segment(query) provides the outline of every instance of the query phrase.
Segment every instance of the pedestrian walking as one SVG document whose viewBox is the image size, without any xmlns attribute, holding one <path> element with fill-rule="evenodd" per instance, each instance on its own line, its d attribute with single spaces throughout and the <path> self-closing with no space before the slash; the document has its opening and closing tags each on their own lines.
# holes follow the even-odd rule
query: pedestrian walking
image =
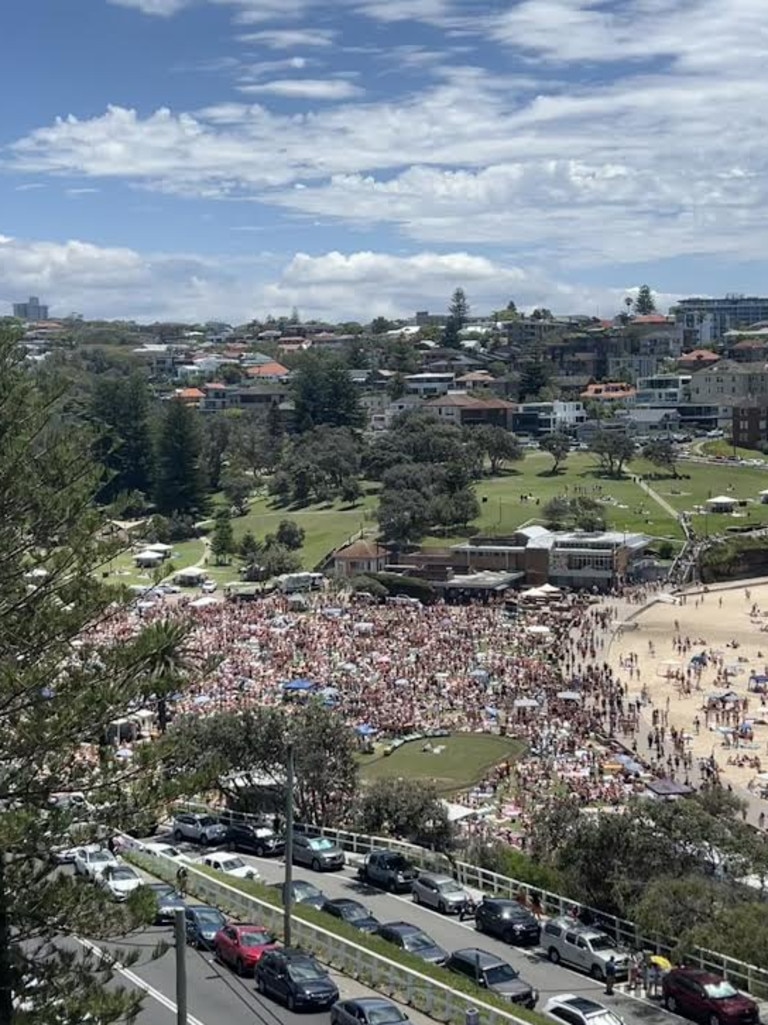
<svg viewBox="0 0 768 1025">
<path fill-rule="evenodd" d="M 188 873 L 186 867 L 182 865 L 179 868 L 176 875 L 177 889 L 178 893 L 183 897 L 186 897 L 188 878 Z"/>
<path fill-rule="evenodd" d="M 615 957 L 611 955 L 605 967 L 605 995 L 609 996 L 613 996 L 616 974 L 616 966 Z"/>
</svg>

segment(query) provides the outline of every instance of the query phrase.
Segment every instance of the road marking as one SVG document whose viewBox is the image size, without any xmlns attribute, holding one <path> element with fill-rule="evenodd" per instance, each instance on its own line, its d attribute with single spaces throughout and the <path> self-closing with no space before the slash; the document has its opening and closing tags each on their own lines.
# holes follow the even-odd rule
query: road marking
<svg viewBox="0 0 768 1025">
<path fill-rule="evenodd" d="M 178 1010 L 177 1004 L 163 993 L 148 983 L 135 973 L 114 961 L 113 966 L 116 972 L 136 987 L 140 989 L 167 1009 L 176 1014 Z M 89 951 L 102 958 L 109 957 L 104 950 L 96 944 L 89 940 L 74 936 L 75 941 Z M 188 1013 L 187 1017 L 188 1025 L 206 1025 L 201 1020 Z"/>
</svg>

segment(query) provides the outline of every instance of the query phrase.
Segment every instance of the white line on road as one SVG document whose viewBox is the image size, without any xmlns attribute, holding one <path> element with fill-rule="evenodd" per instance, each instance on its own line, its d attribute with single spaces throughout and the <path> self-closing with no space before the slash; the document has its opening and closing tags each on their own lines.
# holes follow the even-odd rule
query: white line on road
<svg viewBox="0 0 768 1025">
<path fill-rule="evenodd" d="M 131 970 L 124 967 L 117 962 L 113 962 L 113 966 L 116 972 L 136 987 L 140 989 L 167 1009 L 176 1014 L 178 1010 L 177 1004 L 158 989 L 152 986 Z M 76 942 L 96 955 L 103 958 L 107 955 L 105 951 L 92 941 L 74 936 Z M 187 1018 L 188 1025 L 206 1025 L 201 1020 L 188 1013 Z"/>
</svg>

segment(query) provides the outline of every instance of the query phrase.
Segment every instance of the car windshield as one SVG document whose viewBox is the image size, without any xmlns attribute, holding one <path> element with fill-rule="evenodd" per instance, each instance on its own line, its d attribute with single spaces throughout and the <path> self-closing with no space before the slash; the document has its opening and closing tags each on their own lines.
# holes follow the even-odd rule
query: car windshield
<svg viewBox="0 0 768 1025">
<path fill-rule="evenodd" d="M 246 932 L 240 933 L 240 942 L 245 947 L 254 947 L 276 943 L 275 937 L 270 932 L 258 930 L 260 931 Z"/>
<path fill-rule="evenodd" d="M 738 991 L 733 987 L 731 983 L 726 980 L 722 980 L 716 983 L 708 983 L 704 985 L 704 989 L 707 996 L 711 999 L 718 1000 L 728 999 L 738 995 Z"/>
<path fill-rule="evenodd" d="M 162 845 L 154 848 L 150 848 L 150 851 L 169 857 L 174 858 L 181 857 L 182 853 L 178 848 L 171 846 L 166 846 Z"/>
<path fill-rule="evenodd" d="M 245 867 L 246 867 L 244 862 L 239 858 L 232 858 L 221 862 L 221 870 L 229 872 Z"/>
<path fill-rule="evenodd" d="M 346 904 L 339 907 L 343 918 L 349 921 L 356 921 L 368 918 L 369 914 L 367 910 L 360 905 L 354 904 Z"/>
<path fill-rule="evenodd" d="M 513 969 L 511 965 L 503 963 L 492 967 L 486 970 L 484 974 L 487 985 L 491 986 L 514 981 L 519 977 L 517 972 Z"/>
<path fill-rule="evenodd" d="M 322 891 L 316 886 L 310 882 L 301 880 L 293 882 L 293 893 L 295 898 L 302 900 L 312 897 L 317 897 L 322 896 Z"/>
<path fill-rule="evenodd" d="M 608 936 L 592 936 L 589 941 L 593 951 L 602 951 L 614 949 L 614 945 Z"/>
<path fill-rule="evenodd" d="M 149 887 L 155 894 L 159 898 L 167 898 L 175 893 L 174 889 L 170 885 L 163 883 L 158 883 L 156 884 L 150 884 Z"/>
<path fill-rule="evenodd" d="M 395 855 L 390 858 L 388 865 L 389 868 L 398 871 L 402 871 L 410 868 L 410 865 L 402 855 Z"/>
<path fill-rule="evenodd" d="M 433 948 L 435 944 L 427 934 L 420 932 L 408 934 L 403 937 L 403 945 L 405 950 L 412 952 Z"/>
<path fill-rule="evenodd" d="M 623 1021 L 613 1012 L 609 1010 L 602 1010 L 592 1015 L 588 1015 L 587 1018 L 588 1025 L 623 1025 Z"/>
<path fill-rule="evenodd" d="M 335 846 L 333 842 L 329 839 L 324 837 L 316 838 L 310 840 L 308 845 L 311 850 L 316 851 L 321 851 L 333 849 Z"/>
<path fill-rule="evenodd" d="M 406 1020 L 406 1016 L 396 1007 L 380 1006 L 368 1008 L 366 1016 L 369 1025 L 386 1025 L 393 1022 L 402 1022 Z"/>
<path fill-rule="evenodd" d="M 120 881 L 135 880 L 138 878 L 135 872 L 129 868 L 118 868 L 113 871 L 111 876 L 112 880 Z"/>
<path fill-rule="evenodd" d="M 217 820 L 209 816 L 199 818 L 199 825 L 205 827 L 213 826 L 218 824 Z"/>
<path fill-rule="evenodd" d="M 215 909 L 202 909 L 195 912 L 196 918 L 201 925 L 214 925 L 218 927 L 225 922 L 225 918 L 223 914 Z"/>
<path fill-rule="evenodd" d="M 87 856 L 91 861 L 98 862 L 111 862 L 113 859 L 112 855 L 108 852 L 105 851 L 89 852 Z"/>
<path fill-rule="evenodd" d="M 295 981 L 300 982 L 316 981 L 325 978 L 326 973 L 316 964 L 308 960 L 289 964 L 287 971 L 290 978 Z"/>
<path fill-rule="evenodd" d="M 438 883 L 438 889 L 441 894 L 447 895 L 456 894 L 460 895 L 463 894 L 463 890 L 454 880 Z"/>
</svg>

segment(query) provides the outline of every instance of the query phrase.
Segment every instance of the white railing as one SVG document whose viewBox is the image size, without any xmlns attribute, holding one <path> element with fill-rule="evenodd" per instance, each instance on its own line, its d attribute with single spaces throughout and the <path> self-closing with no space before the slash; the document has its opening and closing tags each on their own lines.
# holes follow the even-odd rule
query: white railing
<svg viewBox="0 0 768 1025">
<path fill-rule="evenodd" d="M 600 928 L 619 944 L 630 949 L 647 950 L 666 956 L 672 953 L 676 943 L 661 938 L 644 936 L 635 923 L 581 905 L 563 896 L 466 862 L 452 860 L 445 855 L 407 842 L 390 838 L 363 835 L 340 829 L 300 824 L 296 828 L 311 835 L 326 836 L 350 853 L 364 854 L 374 849 L 386 848 L 402 853 L 420 868 L 449 873 L 464 886 L 486 893 L 515 899 L 549 918 L 572 913 L 575 909 L 589 911 Z M 747 963 L 719 952 L 703 948 L 686 949 L 686 962 L 722 975 L 738 987 L 764 999 L 768 999 L 768 969 Z M 231 821 L 256 820 L 256 816 L 220 810 L 204 804 L 184 803 L 180 808 L 214 814 Z"/>
<path fill-rule="evenodd" d="M 321 962 L 362 983 L 449 1025 L 464 1025 L 468 1009 L 474 1008 L 479 1011 L 483 1025 L 530 1025 L 530 1019 L 525 1019 L 487 1003 L 480 996 L 476 999 L 449 986 L 296 916 L 291 923 L 292 943 L 312 952 Z M 187 890 L 200 899 L 242 920 L 258 920 L 279 936 L 283 933 L 283 908 L 248 894 L 225 882 L 215 879 L 191 865 L 187 865 Z M 141 845 L 134 843 L 127 856 L 148 872 L 175 885 L 178 863 L 164 856 L 141 854 Z"/>
</svg>

